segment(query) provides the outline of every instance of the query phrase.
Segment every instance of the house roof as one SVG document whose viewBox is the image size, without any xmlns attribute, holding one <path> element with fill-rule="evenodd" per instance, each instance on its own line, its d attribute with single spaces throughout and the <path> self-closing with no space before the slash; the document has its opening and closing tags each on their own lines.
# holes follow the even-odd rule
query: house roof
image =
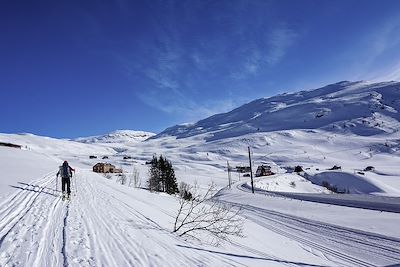
<svg viewBox="0 0 400 267">
<path fill-rule="evenodd" d="M 98 163 L 93 166 L 104 166 L 115 167 L 115 166 L 109 163 Z"/>
</svg>

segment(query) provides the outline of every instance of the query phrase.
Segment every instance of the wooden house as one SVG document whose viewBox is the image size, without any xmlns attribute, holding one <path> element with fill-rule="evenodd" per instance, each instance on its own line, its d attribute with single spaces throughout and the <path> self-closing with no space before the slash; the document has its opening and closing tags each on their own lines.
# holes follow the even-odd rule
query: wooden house
<svg viewBox="0 0 400 267">
<path fill-rule="evenodd" d="M 256 175 L 255 175 L 256 177 L 265 176 L 273 175 L 275 174 L 271 171 L 271 167 L 267 165 L 262 165 L 257 168 Z"/>
<path fill-rule="evenodd" d="M 236 168 L 237 172 L 242 173 L 246 173 L 251 171 L 250 166 L 236 166 Z"/>
<path fill-rule="evenodd" d="M 93 172 L 102 173 L 114 173 L 116 168 L 115 167 L 115 166 L 109 163 L 98 163 L 93 166 Z"/>
</svg>

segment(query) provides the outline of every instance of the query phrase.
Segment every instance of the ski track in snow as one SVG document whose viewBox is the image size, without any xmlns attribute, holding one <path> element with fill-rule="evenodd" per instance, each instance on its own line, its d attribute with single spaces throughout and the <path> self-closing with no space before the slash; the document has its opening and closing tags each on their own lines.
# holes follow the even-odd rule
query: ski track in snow
<svg viewBox="0 0 400 267">
<path fill-rule="evenodd" d="M 197 248 L 182 241 L 141 211 L 147 208 L 155 208 L 152 204 L 133 194 L 127 194 L 121 190 L 111 187 L 88 171 L 80 170 L 73 182 L 78 181 L 77 187 L 82 193 L 78 194 L 72 189 L 71 201 L 64 201 L 59 197 L 60 193 L 54 189 L 56 185 L 55 172 L 24 186 L 0 204 L 0 266 L 31 266 L 35 267 L 48 266 L 212 266 L 246 266 L 243 262 L 237 261 L 227 253 L 213 251 L 213 258 L 207 249 Z M 261 226 L 298 243 L 306 251 L 312 254 L 324 257 L 337 266 L 383 266 L 400 262 L 400 240 L 384 236 L 302 218 L 248 205 L 236 203 L 229 200 L 218 200 L 242 208 L 247 219 Z M 292 262 L 288 262 L 265 252 L 234 242 L 233 246 L 260 258 L 269 259 L 287 266 L 299 266 Z M 172 218 L 173 214 L 158 207 L 159 211 Z"/>
<path fill-rule="evenodd" d="M 80 171 L 76 178 L 78 189 L 84 189 L 84 193 L 78 194 L 72 189 L 71 201 L 60 199 L 60 191 L 55 191 L 56 183 L 55 172 L 50 174 L 23 187 L 0 204 L 0 266 L 31 266 L 35 267 L 50 266 L 187 266 L 244 266 L 227 255 L 214 255 L 209 258 L 209 251 L 198 249 L 188 249 L 184 242 L 149 218 L 129 203 L 115 197 L 110 193 L 114 190 L 105 184 L 95 181 L 96 177 L 90 176 L 88 171 Z M 148 208 L 152 207 L 151 203 L 141 202 Z M 128 195 L 136 201 L 140 201 L 138 197 Z"/>
<path fill-rule="evenodd" d="M 238 207 L 243 210 L 243 216 L 252 221 L 272 231 L 302 244 L 306 250 L 313 251 L 318 251 L 323 254 L 326 258 L 340 266 L 395 266 L 400 263 L 400 239 L 339 226 L 290 215 L 246 204 L 242 204 L 229 200 L 217 199 L 215 200 L 226 204 Z M 240 183 L 236 188 L 242 191 Z"/>
</svg>

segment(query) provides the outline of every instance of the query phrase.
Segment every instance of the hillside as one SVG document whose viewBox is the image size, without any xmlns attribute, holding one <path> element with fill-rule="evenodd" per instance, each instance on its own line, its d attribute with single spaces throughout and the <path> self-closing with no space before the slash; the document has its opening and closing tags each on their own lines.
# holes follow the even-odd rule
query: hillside
<svg viewBox="0 0 400 267">
<path fill-rule="evenodd" d="M 400 117 L 400 82 L 373 83 L 363 82 L 349 82 L 345 81 L 330 85 L 314 90 L 283 94 L 267 98 L 258 99 L 226 113 L 215 115 L 192 124 L 179 125 L 168 128 L 154 137 L 174 136 L 178 138 L 183 138 L 207 133 L 207 141 L 239 136 L 251 133 L 301 129 L 322 129 L 327 131 L 344 133 L 348 132 L 363 136 L 368 136 L 383 133 L 392 133 L 397 131 L 400 127 L 399 121 Z"/>
</svg>

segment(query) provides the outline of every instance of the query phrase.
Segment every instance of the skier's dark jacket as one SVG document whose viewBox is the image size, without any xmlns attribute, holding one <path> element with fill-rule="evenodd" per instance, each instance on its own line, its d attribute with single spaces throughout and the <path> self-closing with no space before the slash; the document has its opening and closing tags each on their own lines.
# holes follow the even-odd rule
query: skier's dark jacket
<svg viewBox="0 0 400 267">
<path fill-rule="evenodd" d="M 61 166 L 60 167 L 60 168 L 57 174 L 57 178 L 60 174 L 62 178 L 68 178 L 72 177 L 72 171 L 76 172 L 75 171 L 72 167 L 69 166 L 67 161 L 64 161 L 63 165 Z"/>
</svg>

